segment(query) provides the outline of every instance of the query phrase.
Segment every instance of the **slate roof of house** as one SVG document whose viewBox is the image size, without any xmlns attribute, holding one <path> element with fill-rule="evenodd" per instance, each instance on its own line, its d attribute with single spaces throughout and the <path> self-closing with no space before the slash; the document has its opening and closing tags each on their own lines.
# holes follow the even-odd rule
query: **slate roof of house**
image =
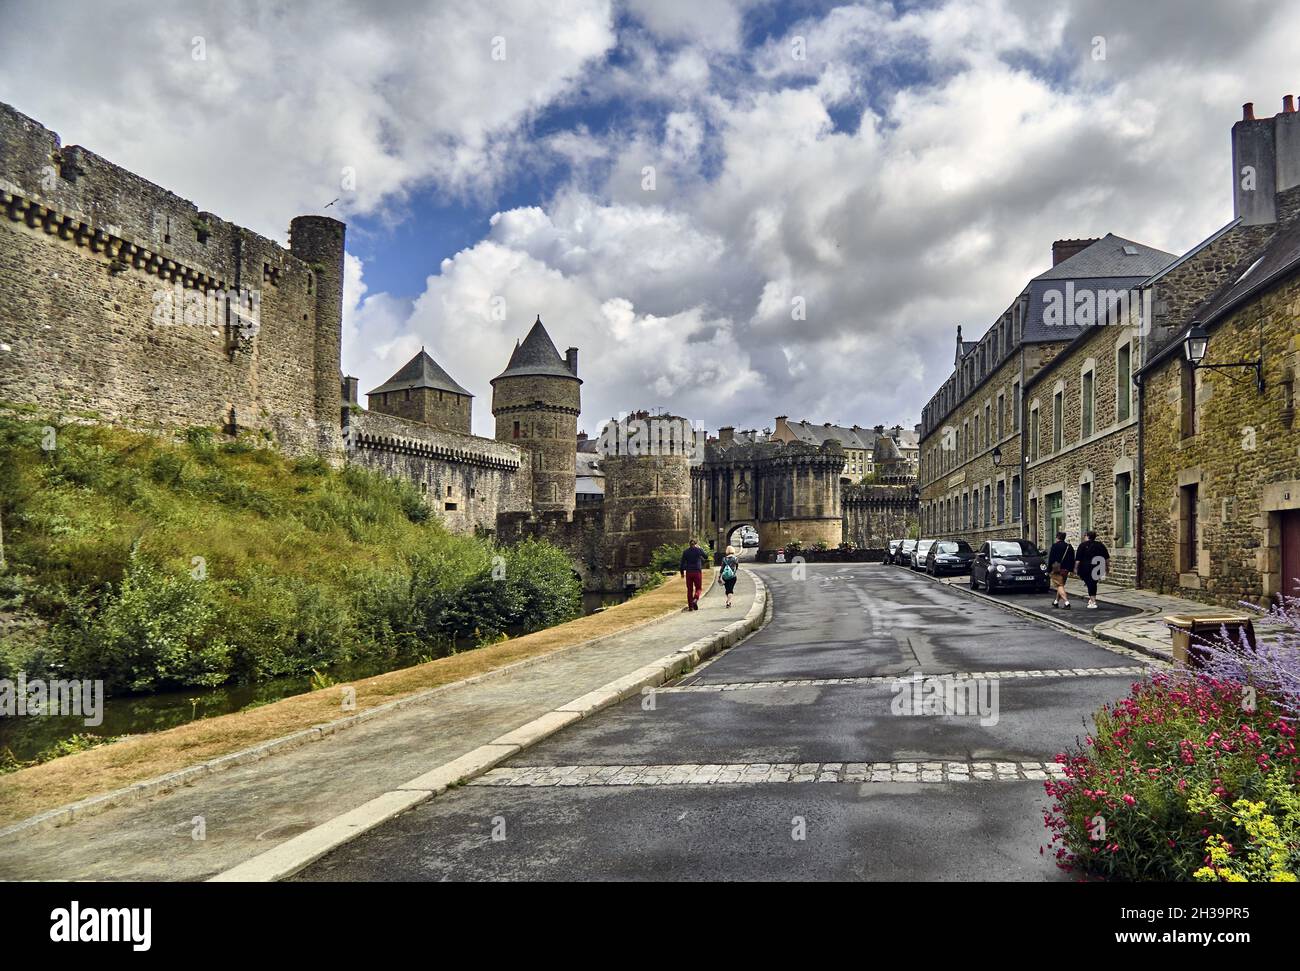
<svg viewBox="0 0 1300 971">
<path fill-rule="evenodd" d="M 1176 260 L 1178 256 L 1108 233 L 1090 246 L 1032 279 L 1027 287 L 1028 307 L 1022 331 L 1022 340 L 1029 342 L 1071 340 L 1087 328 L 1073 322 L 1063 325 L 1053 325 L 1044 320 L 1044 310 L 1053 303 L 1052 292 L 1063 293 L 1067 283 L 1072 283 L 1076 292 L 1088 289 L 1099 290 L 1136 290 L 1144 281 Z"/>
<path fill-rule="evenodd" d="M 371 395 L 395 391 L 422 389 L 431 389 L 471 397 L 470 393 L 451 378 L 447 373 L 423 348 L 409 361 L 383 384 L 367 393 Z"/>
<path fill-rule="evenodd" d="M 530 375 L 564 377 L 580 381 L 569 368 L 565 359 L 561 356 L 538 317 L 523 341 L 517 344 L 505 370 L 493 379 L 493 383 L 500 378 L 510 376 L 525 376 Z"/>
<path fill-rule="evenodd" d="M 584 451 L 577 451 L 576 456 L 576 478 L 575 489 L 578 494 L 589 495 L 603 495 L 605 490 L 604 484 L 605 474 L 599 464 L 599 455 Z"/>
<path fill-rule="evenodd" d="M 919 448 L 919 435 L 915 429 L 911 428 L 902 428 L 896 435 L 893 429 L 886 429 L 892 439 L 902 448 Z"/>
<path fill-rule="evenodd" d="M 870 450 L 876 448 L 878 436 L 873 429 L 840 426 L 831 424 L 814 425 L 805 420 L 798 422 L 787 422 L 787 426 L 799 441 L 809 444 L 819 446 L 828 439 L 836 440 L 845 448 Z"/>
</svg>

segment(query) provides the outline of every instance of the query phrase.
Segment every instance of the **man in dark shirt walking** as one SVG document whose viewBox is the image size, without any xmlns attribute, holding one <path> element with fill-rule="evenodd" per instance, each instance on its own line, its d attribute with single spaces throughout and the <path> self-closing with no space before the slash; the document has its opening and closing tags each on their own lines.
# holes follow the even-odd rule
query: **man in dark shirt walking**
<svg viewBox="0 0 1300 971">
<path fill-rule="evenodd" d="M 687 610 L 698 610 L 698 602 L 702 589 L 702 577 L 707 559 L 707 555 L 696 540 L 692 540 L 690 545 L 684 552 L 681 559 L 680 568 L 681 575 L 686 578 L 687 596 Z"/>
<path fill-rule="evenodd" d="M 1097 540 L 1096 530 L 1089 530 L 1086 534 L 1086 539 L 1077 550 L 1076 571 L 1087 587 L 1088 599 L 1087 609 L 1098 609 L 1096 597 L 1099 581 L 1105 578 L 1109 565 L 1109 553 L 1105 545 Z"/>
<path fill-rule="evenodd" d="M 1049 553 L 1049 568 L 1052 586 L 1055 592 L 1052 604 L 1053 609 L 1059 606 L 1070 610 L 1066 581 L 1075 564 L 1075 550 L 1067 541 L 1065 531 L 1060 531 Z"/>
</svg>

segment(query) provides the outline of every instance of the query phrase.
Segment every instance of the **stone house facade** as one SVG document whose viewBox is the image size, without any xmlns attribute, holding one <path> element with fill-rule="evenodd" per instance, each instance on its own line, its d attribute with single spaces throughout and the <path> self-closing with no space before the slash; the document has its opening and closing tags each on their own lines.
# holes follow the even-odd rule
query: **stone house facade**
<svg viewBox="0 0 1300 971">
<path fill-rule="evenodd" d="M 921 533 L 930 536 L 955 536 L 976 546 L 993 539 L 1026 537 L 1042 541 L 1042 505 L 1030 493 L 1031 471 L 1042 461 L 1054 439 L 1044 438 L 1042 402 L 1029 401 L 1029 388 L 1065 348 L 1090 332 L 1098 292 L 1130 288 L 1173 259 L 1173 255 L 1112 235 L 1097 239 L 1057 240 L 1052 248 L 1053 267 L 1034 277 L 979 341 L 964 341 L 959 327 L 953 373 L 922 411 L 920 451 Z"/>
<path fill-rule="evenodd" d="M 1232 606 L 1244 600 L 1264 604 L 1281 594 L 1294 595 L 1300 566 L 1300 436 L 1294 425 L 1294 383 L 1300 359 L 1295 323 L 1300 317 L 1300 115 L 1285 101 L 1283 112 L 1271 118 L 1255 119 L 1251 104 L 1233 130 L 1234 220 L 1187 254 L 1155 285 L 1156 325 L 1150 331 L 1146 366 L 1139 370 L 1143 431 L 1139 582 L 1144 586 Z M 1210 336 L 1201 368 L 1192 366 L 1183 342 L 1195 322 Z M 1217 367 L 1213 365 L 1260 362 L 1261 389 L 1254 367 Z M 1248 165 L 1257 173 L 1254 186 L 1237 176 Z"/>
<path fill-rule="evenodd" d="M 1137 390 L 1132 377 L 1138 364 L 1139 326 L 1127 313 L 1123 319 L 1090 329 L 1061 351 L 1029 381 L 1027 388 L 1027 420 L 1038 445 L 1027 457 L 1027 537 L 1041 547 L 1049 546 L 1058 530 L 1065 530 L 1076 546 L 1086 530 L 1095 529 L 1112 554 L 1108 579 L 1132 586 L 1136 575 L 1136 532 L 1138 432 Z"/>
</svg>

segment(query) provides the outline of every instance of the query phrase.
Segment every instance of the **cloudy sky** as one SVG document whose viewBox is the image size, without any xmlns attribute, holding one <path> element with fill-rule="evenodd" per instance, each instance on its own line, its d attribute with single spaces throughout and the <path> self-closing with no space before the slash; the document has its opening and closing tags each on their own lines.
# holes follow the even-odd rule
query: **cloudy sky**
<svg viewBox="0 0 1300 971">
<path fill-rule="evenodd" d="M 0 97 L 58 132 L 229 219 L 283 241 L 293 215 L 326 211 L 349 222 L 343 367 L 374 388 L 423 345 L 475 396 L 475 431 L 491 435 L 490 381 L 538 313 L 559 347 L 580 346 L 585 426 L 634 407 L 664 407 L 708 425 L 767 426 L 775 414 L 848 424 L 910 423 L 951 367 L 955 325 L 980 334 L 1049 258 L 1052 239 L 1114 233 L 1174 252 L 1185 250 L 1231 217 L 1228 131 L 1248 100 L 1261 116 L 1279 111 L 1283 93 L 1300 93 L 1300 2 L 949 0 L 847 4 L 758 0 L 392 0 L 63 3 L 0 1 Z"/>
</svg>

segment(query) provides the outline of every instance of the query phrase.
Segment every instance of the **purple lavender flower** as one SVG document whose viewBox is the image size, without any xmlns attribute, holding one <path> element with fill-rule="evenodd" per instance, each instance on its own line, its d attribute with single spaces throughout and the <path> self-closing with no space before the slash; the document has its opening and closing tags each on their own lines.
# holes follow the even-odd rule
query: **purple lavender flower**
<svg viewBox="0 0 1300 971">
<path fill-rule="evenodd" d="M 1300 719 L 1300 597 L 1283 596 L 1279 602 L 1267 609 L 1248 603 L 1240 604 L 1261 617 L 1276 622 L 1282 628 L 1274 639 L 1259 639 L 1255 646 L 1250 645 L 1243 626 L 1235 643 L 1223 626 L 1216 638 L 1208 639 L 1197 646 L 1202 662 L 1193 675 L 1199 677 L 1231 681 L 1251 687 L 1268 696 L 1287 714 L 1288 719 Z"/>
</svg>

